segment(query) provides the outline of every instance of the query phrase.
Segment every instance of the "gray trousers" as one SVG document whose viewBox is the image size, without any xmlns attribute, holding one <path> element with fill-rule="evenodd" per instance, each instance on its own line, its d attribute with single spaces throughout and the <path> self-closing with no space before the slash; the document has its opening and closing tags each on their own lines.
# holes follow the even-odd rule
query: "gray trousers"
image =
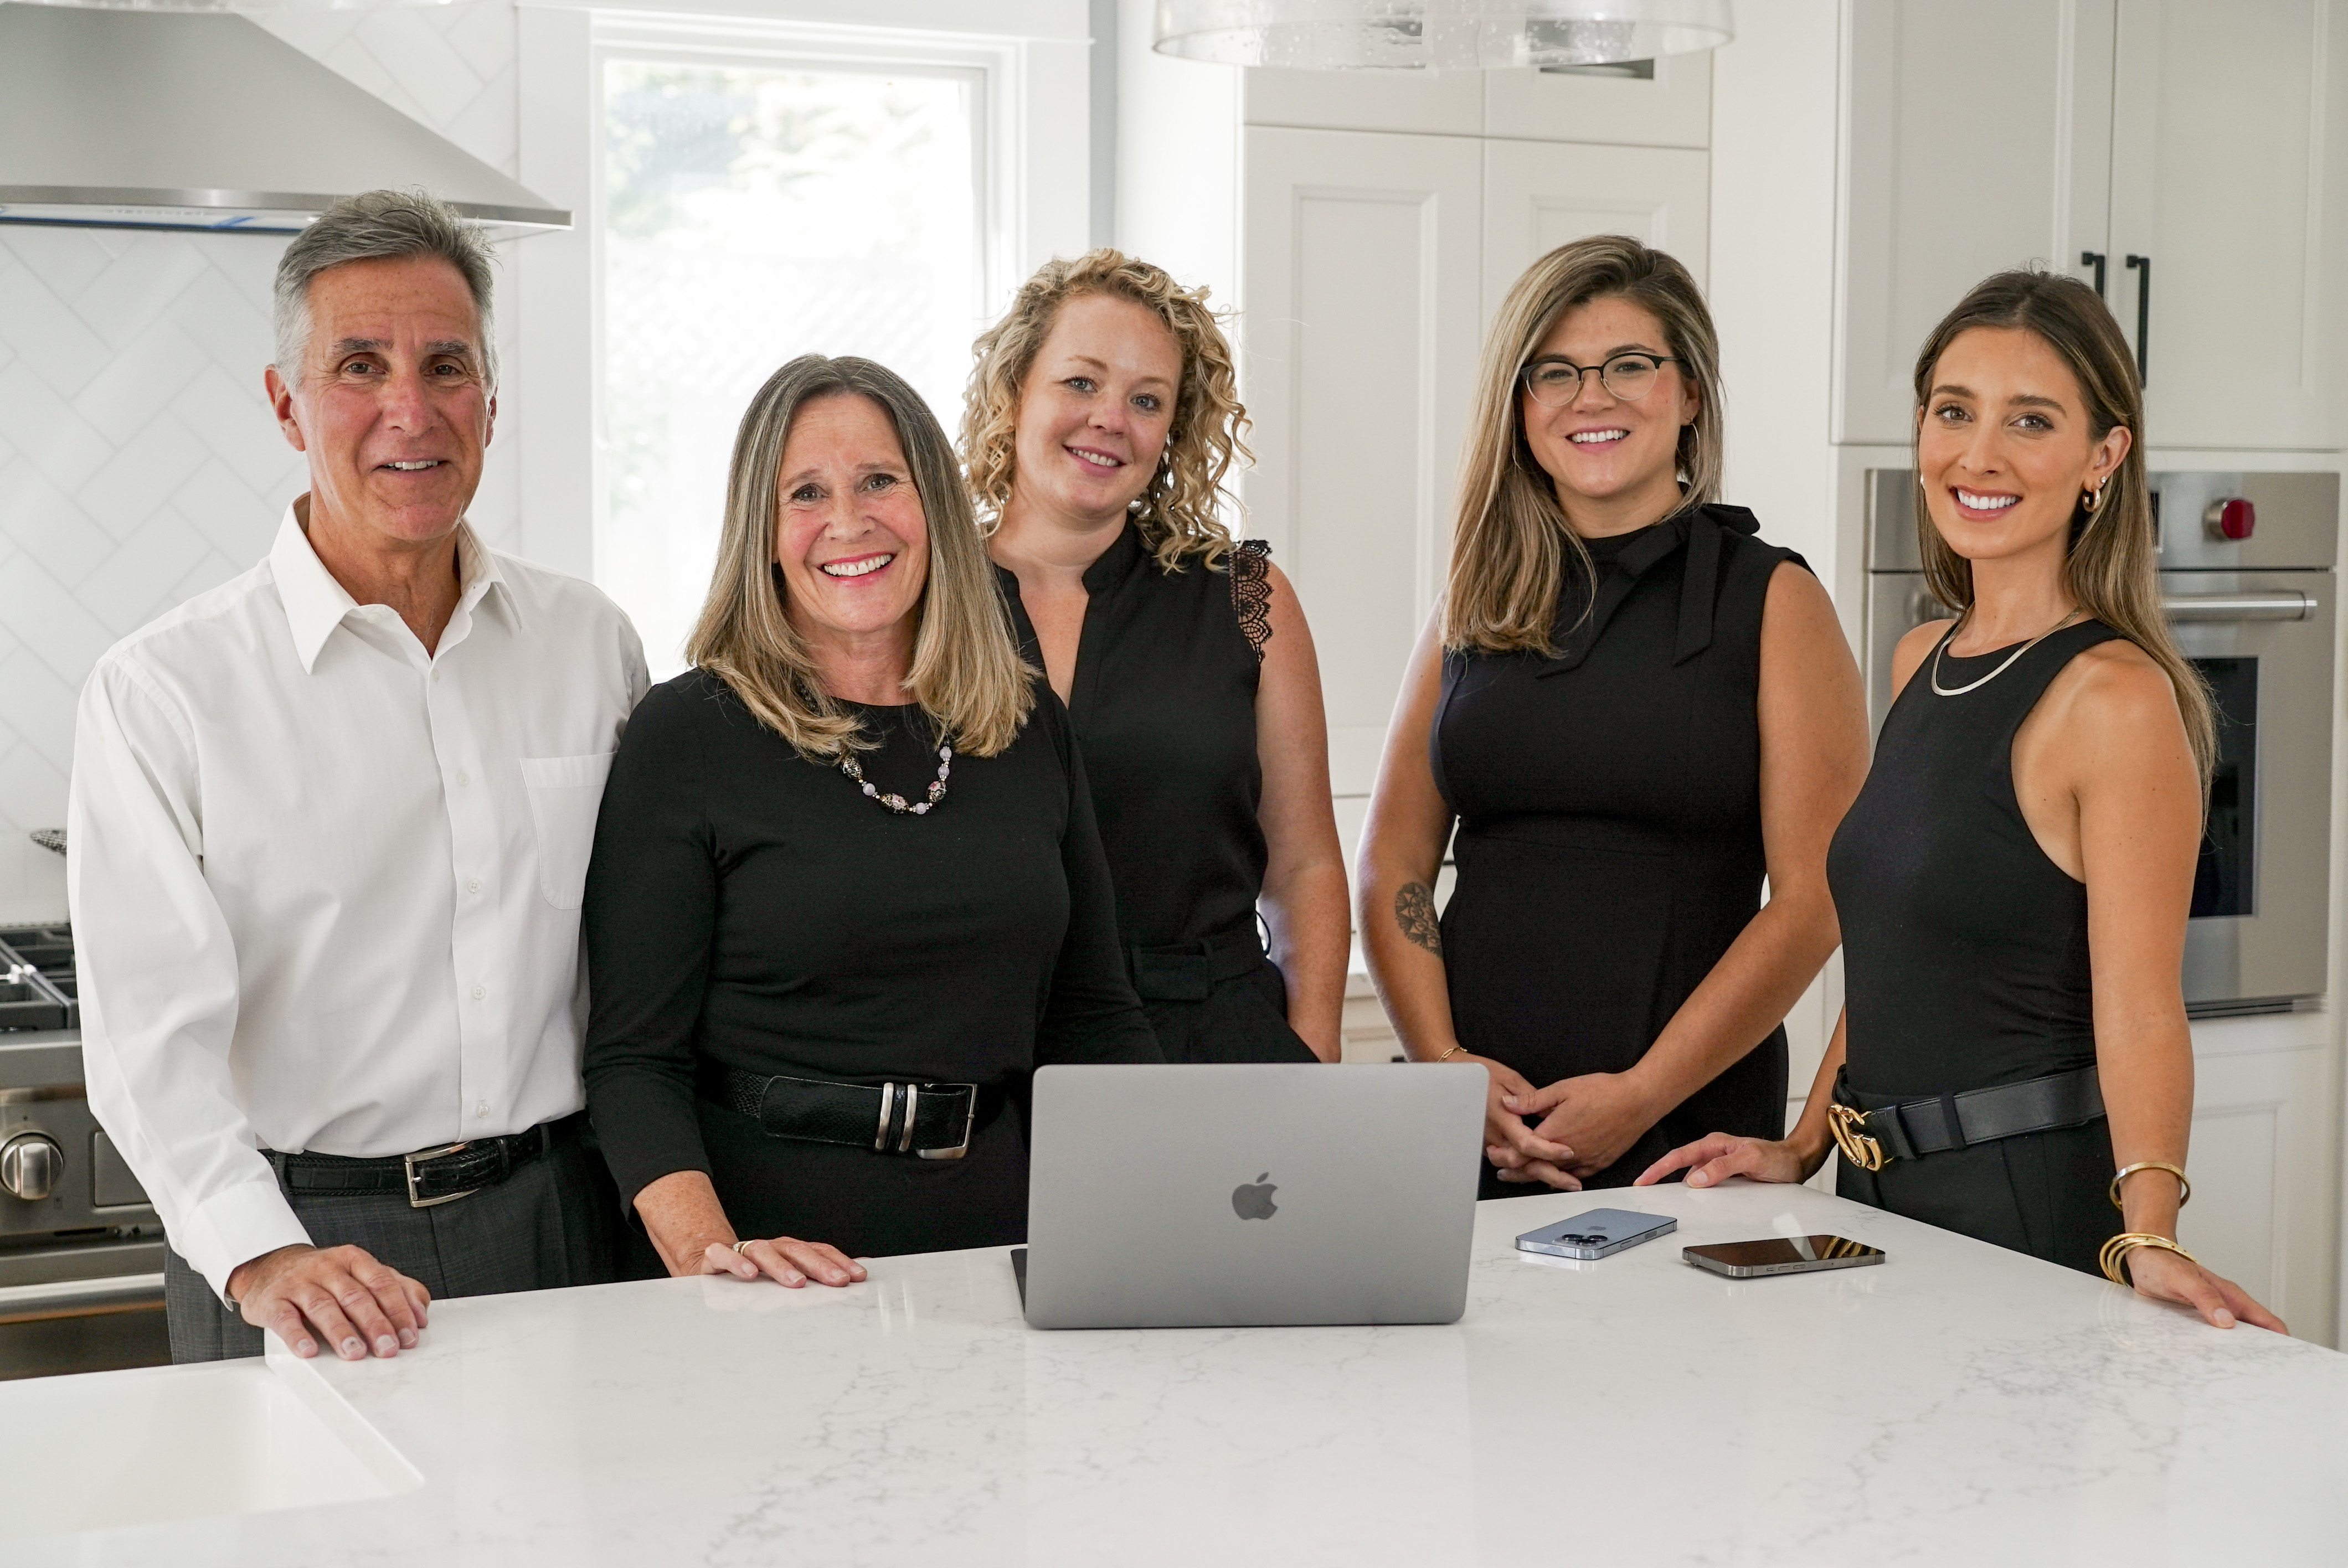
<svg viewBox="0 0 2348 1568">
<path fill-rule="evenodd" d="M 285 1194 L 316 1245 L 355 1245 L 427 1286 L 434 1300 L 610 1282 L 615 1276 L 619 1215 L 616 1194 L 601 1154 L 572 1137 L 517 1170 L 507 1181 L 452 1202 L 417 1210 L 398 1194 Z M 175 1251 L 168 1251 L 165 1269 L 168 1330 L 175 1364 L 262 1355 L 264 1331 L 245 1323 Z"/>
</svg>

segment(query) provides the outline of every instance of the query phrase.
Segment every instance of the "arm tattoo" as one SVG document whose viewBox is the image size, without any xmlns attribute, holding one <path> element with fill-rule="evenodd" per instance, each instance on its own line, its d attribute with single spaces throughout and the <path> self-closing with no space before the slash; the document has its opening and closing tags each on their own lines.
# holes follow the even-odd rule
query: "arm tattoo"
<svg viewBox="0 0 2348 1568">
<path fill-rule="evenodd" d="M 1439 957 L 1442 951 L 1441 937 L 1430 889 L 1426 884 L 1415 881 L 1406 884 L 1398 891 L 1395 903 L 1395 915 L 1399 930 L 1413 943 Z"/>
</svg>

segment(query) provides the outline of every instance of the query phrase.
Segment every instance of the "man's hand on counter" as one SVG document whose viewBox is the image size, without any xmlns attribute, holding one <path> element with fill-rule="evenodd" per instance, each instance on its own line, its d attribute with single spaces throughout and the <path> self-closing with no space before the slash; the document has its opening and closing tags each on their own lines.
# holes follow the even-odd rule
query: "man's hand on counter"
<svg viewBox="0 0 2348 1568">
<path fill-rule="evenodd" d="M 414 1348 L 426 1323 L 430 1295 L 427 1287 L 351 1245 L 327 1248 L 294 1244 L 241 1264 L 230 1276 L 228 1294 L 247 1323 L 274 1333 L 300 1357 L 315 1357 L 322 1340 L 345 1359 L 395 1356 L 401 1348 Z"/>
</svg>

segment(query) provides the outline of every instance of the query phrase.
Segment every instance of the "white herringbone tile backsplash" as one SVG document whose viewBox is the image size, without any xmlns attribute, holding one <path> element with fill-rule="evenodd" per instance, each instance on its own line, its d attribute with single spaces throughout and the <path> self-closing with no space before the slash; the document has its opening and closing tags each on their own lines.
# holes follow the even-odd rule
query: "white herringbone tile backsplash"
<svg viewBox="0 0 2348 1568">
<path fill-rule="evenodd" d="M 282 239 L 0 227 L 0 921 L 61 918 L 66 913 L 62 861 L 28 843 L 28 829 L 63 825 L 77 692 L 97 658 L 117 639 L 263 557 L 283 507 L 305 487 L 304 460 L 278 434 L 263 393 L 262 372 L 272 357 L 268 295 Z M 274 33 L 494 166 L 514 173 L 517 128 L 512 0 L 477 5 L 256 16 Z M 511 451 L 494 446 L 471 519 L 493 544 L 516 536 Z M 514 379 L 516 298 L 501 268 L 499 351 Z"/>
</svg>

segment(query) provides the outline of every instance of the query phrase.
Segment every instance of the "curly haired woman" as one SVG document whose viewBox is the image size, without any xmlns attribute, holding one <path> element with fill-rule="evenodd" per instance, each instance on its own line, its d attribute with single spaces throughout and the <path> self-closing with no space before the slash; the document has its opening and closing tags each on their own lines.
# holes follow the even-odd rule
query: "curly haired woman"
<svg viewBox="0 0 2348 1568">
<path fill-rule="evenodd" d="M 1022 287 L 1006 315 L 977 340 L 963 427 L 963 455 L 1024 650 L 1066 703 L 1080 743 L 1112 876 L 1127 965 L 1169 1061 L 1335 1061 L 1349 938 L 1346 884 L 1329 792 L 1323 702 L 1313 643 L 1293 591 L 1261 541 L 1235 541 L 1217 513 L 1225 474 L 1245 453 L 1231 351 L 1205 300 L 1152 264 L 1106 248 L 1045 265 Z"/>
</svg>

